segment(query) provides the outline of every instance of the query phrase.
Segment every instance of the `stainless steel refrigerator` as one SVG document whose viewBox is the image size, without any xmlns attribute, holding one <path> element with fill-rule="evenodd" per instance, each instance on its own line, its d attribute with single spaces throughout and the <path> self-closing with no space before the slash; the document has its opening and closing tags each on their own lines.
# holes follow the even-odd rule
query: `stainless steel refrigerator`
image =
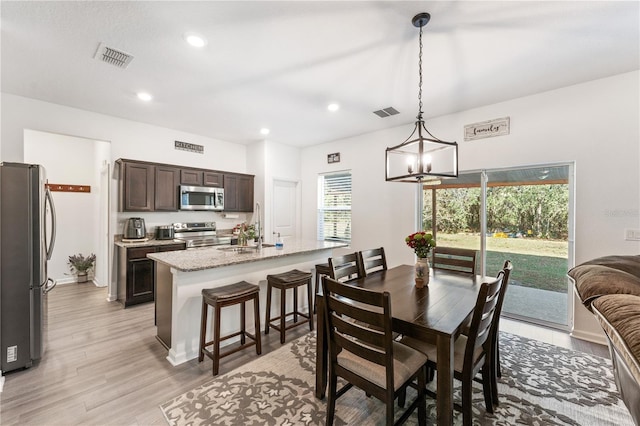
<svg viewBox="0 0 640 426">
<path fill-rule="evenodd" d="M 55 281 L 47 276 L 47 262 L 51 257 L 55 240 L 55 210 L 51 194 L 46 186 L 46 171 L 41 165 L 2 162 L 0 166 L 0 354 L 1 362 L 0 369 L 2 373 L 28 367 L 43 357 L 47 317 L 47 300 L 46 293 L 55 287 Z"/>
</svg>

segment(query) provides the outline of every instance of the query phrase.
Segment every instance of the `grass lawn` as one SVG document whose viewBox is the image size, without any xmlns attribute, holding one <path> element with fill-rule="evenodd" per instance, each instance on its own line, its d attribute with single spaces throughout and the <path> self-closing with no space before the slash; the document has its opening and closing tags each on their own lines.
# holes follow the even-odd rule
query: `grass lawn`
<svg viewBox="0 0 640 426">
<path fill-rule="evenodd" d="M 494 275 L 501 269 L 505 260 L 510 260 L 514 267 L 511 277 L 511 284 L 565 293 L 568 291 L 568 280 L 566 276 L 568 269 L 567 257 L 568 245 L 566 241 L 546 240 L 526 238 L 498 238 L 488 237 L 487 242 L 487 275 Z M 448 234 L 438 233 L 437 238 L 437 245 L 474 249 L 479 250 L 480 242 L 478 235 L 464 234 Z"/>
</svg>

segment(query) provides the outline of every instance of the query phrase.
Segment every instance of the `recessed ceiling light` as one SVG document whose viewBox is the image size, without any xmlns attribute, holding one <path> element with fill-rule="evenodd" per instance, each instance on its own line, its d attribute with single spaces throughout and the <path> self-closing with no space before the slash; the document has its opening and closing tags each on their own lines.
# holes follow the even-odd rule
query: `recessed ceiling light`
<svg viewBox="0 0 640 426">
<path fill-rule="evenodd" d="M 154 98 L 148 93 L 144 92 L 141 92 L 137 93 L 138 100 L 139 99 L 146 102 L 150 101 Z"/>
<path fill-rule="evenodd" d="M 328 110 L 332 112 L 338 111 L 340 107 L 339 104 L 335 103 L 330 103 L 327 107 Z"/>
<path fill-rule="evenodd" d="M 261 134 L 264 135 L 268 135 L 270 132 L 271 131 L 267 128 L 262 128 L 260 131 Z"/>
<path fill-rule="evenodd" d="M 189 32 L 184 34 L 184 38 L 190 45 L 195 47 L 200 48 L 204 47 L 207 43 L 207 40 L 202 36 L 198 34 L 191 32 Z"/>
</svg>

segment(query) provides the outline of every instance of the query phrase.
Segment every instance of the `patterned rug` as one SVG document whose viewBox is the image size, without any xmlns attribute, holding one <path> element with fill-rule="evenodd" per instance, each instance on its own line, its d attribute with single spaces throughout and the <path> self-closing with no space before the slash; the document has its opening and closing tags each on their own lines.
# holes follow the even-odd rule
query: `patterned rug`
<svg viewBox="0 0 640 426">
<path fill-rule="evenodd" d="M 610 360 L 588 355 L 502 332 L 500 336 L 502 370 L 503 376 L 499 382 L 500 405 L 494 409 L 494 414 L 485 413 L 481 384 L 474 383 L 474 424 L 493 425 L 632 425 L 634 424 L 616 390 Z M 326 400 L 320 401 L 314 397 L 315 373 L 315 333 L 310 333 L 244 366 L 212 380 L 159 406 L 170 425 L 273 425 L 284 426 L 325 424 Z M 337 400 L 335 425 L 384 425 L 384 405 L 374 398 L 367 398 L 360 389 L 353 388 Z M 428 424 L 434 424 L 436 417 L 435 401 L 427 397 Z M 461 413 L 454 411 L 454 425 L 462 424 Z M 405 424 L 417 425 L 417 410 Z M 416 394 L 410 389 L 407 398 L 408 404 Z M 460 401 L 459 387 L 454 399 Z M 430 384 L 433 390 L 436 381 Z"/>
</svg>

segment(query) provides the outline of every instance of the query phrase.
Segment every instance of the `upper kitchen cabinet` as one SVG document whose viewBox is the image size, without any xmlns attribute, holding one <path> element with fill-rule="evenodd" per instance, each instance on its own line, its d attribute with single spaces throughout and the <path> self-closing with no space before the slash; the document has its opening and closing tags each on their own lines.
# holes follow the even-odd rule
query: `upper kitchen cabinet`
<svg viewBox="0 0 640 426">
<path fill-rule="evenodd" d="M 180 183 L 180 169 L 173 167 L 159 165 L 155 165 L 155 192 L 154 197 L 155 207 L 155 211 L 175 211 L 179 209 L 178 198 L 178 190 Z"/>
<path fill-rule="evenodd" d="M 183 185 L 200 186 L 223 187 L 223 174 L 219 172 L 184 168 L 180 170 L 180 184 Z"/>
<path fill-rule="evenodd" d="M 203 171 L 199 170 L 191 169 L 181 169 L 180 174 L 180 184 L 182 185 L 203 186 Z"/>
<path fill-rule="evenodd" d="M 254 176 L 236 173 L 228 173 L 221 171 L 183 167 L 176 165 L 164 164 L 124 159 L 119 159 L 115 162 L 119 165 L 119 211 L 135 212 L 176 211 L 180 209 L 179 189 L 181 185 L 215 187 L 224 188 L 225 200 L 225 211 L 234 212 L 253 212 Z"/>
<path fill-rule="evenodd" d="M 224 173 L 224 211 L 231 212 L 253 212 L 254 188 L 254 176 L 250 175 L 232 174 Z"/>
<path fill-rule="evenodd" d="M 180 182 L 180 169 L 168 165 L 139 162 L 127 160 L 118 160 L 120 167 L 120 210 L 144 212 L 157 211 L 177 211 L 179 207 L 178 202 L 178 189 Z"/>
<path fill-rule="evenodd" d="M 205 171 L 203 174 L 203 182 L 204 186 L 219 187 L 224 187 L 224 176 L 222 173 L 214 172 L 209 172 Z"/>
<path fill-rule="evenodd" d="M 154 166 L 149 164 L 122 161 L 120 167 L 121 210 L 128 211 L 153 211 L 154 207 L 155 183 Z"/>
</svg>

